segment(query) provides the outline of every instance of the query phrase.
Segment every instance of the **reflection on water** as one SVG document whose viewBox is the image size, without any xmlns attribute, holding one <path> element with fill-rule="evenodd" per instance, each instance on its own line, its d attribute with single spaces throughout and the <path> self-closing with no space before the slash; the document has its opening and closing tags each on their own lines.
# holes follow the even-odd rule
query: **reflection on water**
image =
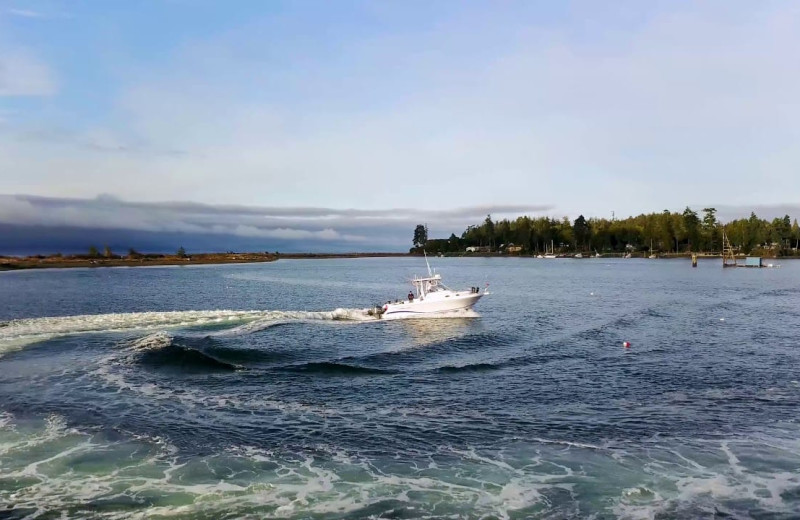
<svg viewBox="0 0 800 520">
<path fill-rule="evenodd" d="M 457 317 L 396 320 L 397 325 L 411 341 L 414 348 L 422 347 L 462 337 L 474 333 L 482 328 L 481 320 L 476 320 L 477 314 L 471 311 L 468 318 L 464 313 L 460 313 L 465 317 Z"/>
</svg>

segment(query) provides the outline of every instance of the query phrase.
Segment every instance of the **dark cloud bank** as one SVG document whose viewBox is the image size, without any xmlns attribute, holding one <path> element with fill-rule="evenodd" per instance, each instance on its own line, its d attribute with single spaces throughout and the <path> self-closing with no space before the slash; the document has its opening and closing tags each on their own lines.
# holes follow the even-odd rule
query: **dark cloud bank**
<svg viewBox="0 0 800 520">
<path fill-rule="evenodd" d="M 487 214 L 498 215 L 536 214 L 551 209 L 545 206 L 500 205 L 471 207 L 440 211 L 423 211 L 405 208 L 378 210 L 339 209 L 306 207 L 284 208 L 201 204 L 189 202 L 140 203 L 123 201 L 110 196 L 100 196 L 94 199 L 72 199 L 18 195 L 0 195 L 0 254 L 15 255 L 63 253 L 68 254 L 85 252 L 91 244 L 99 248 L 108 245 L 114 252 L 125 253 L 130 247 L 142 252 L 172 252 L 183 246 L 188 252 L 241 251 L 320 252 L 405 251 L 410 247 L 414 226 L 422 222 L 429 226 L 432 237 L 447 236 L 451 233 L 460 234 L 468 225 L 480 223 Z"/>
</svg>

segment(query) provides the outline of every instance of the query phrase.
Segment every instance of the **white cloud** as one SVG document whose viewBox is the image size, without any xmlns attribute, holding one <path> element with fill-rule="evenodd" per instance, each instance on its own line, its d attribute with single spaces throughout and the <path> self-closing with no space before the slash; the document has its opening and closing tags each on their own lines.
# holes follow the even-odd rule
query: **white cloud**
<svg viewBox="0 0 800 520">
<path fill-rule="evenodd" d="M 362 236 L 347 234 L 342 234 L 331 228 L 327 228 L 315 231 L 311 231 L 306 229 L 288 228 L 263 229 L 254 226 L 240 225 L 233 228 L 233 234 L 238 236 L 249 237 L 274 238 L 296 240 L 319 240 L 332 241 L 355 242 L 363 242 L 368 239 Z"/>
<path fill-rule="evenodd" d="M 48 66 L 27 50 L 16 48 L 0 48 L 0 96 L 48 96 L 56 93 L 57 87 L 54 75 Z"/>
<path fill-rule="evenodd" d="M 13 9 L 13 8 L 6 11 L 12 15 L 29 18 L 40 18 L 44 16 L 42 13 L 36 11 L 24 9 Z"/>
</svg>

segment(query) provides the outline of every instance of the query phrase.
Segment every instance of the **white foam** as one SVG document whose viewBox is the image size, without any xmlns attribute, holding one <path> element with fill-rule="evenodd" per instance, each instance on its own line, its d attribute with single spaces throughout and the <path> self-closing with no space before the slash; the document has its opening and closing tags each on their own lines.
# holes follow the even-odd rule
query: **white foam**
<svg viewBox="0 0 800 520">
<path fill-rule="evenodd" d="M 252 321 L 231 329 L 216 332 L 212 335 L 220 336 L 249 334 L 287 323 L 310 322 L 376 322 L 378 318 L 367 314 L 367 309 L 348 309 L 338 308 L 332 311 L 315 312 L 311 311 L 271 311 L 265 316 L 260 317 Z"/>
<path fill-rule="evenodd" d="M 569 443 L 569 448 L 582 450 L 577 458 L 564 449 L 546 451 L 551 442 L 534 445 L 524 444 L 510 452 L 443 446 L 423 460 L 400 452 L 381 458 L 333 446 L 319 445 L 299 453 L 248 446 L 233 446 L 216 453 L 177 463 L 177 450 L 164 439 L 124 434 L 112 441 L 68 428 L 62 418 L 53 415 L 36 430 L 19 436 L 15 445 L 0 458 L 0 473 L 21 483 L 16 489 L 0 489 L 0 503 L 33 510 L 34 515 L 68 509 L 80 516 L 85 505 L 100 501 L 121 502 L 121 510 L 104 512 L 104 517 L 117 518 L 194 515 L 273 518 L 347 515 L 393 499 L 416 517 L 468 516 L 502 518 L 537 516 L 586 516 L 585 507 L 596 507 L 597 515 L 624 518 L 693 517 L 712 508 L 727 509 L 726 500 L 752 499 L 770 511 L 792 511 L 782 502 L 781 494 L 800 485 L 799 476 L 790 472 L 760 473 L 749 466 L 736 441 L 699 447 L 700 462 L 691 463 L 699 454 L 671 455 L 676 446 L 652 446 L 642 473 L 632 471 L 631 460 L 619 466 L 602 450 Z M 582 488 L 595 478 L 604 479 L 604 485 L 616 489 L 619 497 L 611 511 L 603 509 L 612 504 L 581 502 Z M 102 466 L 73 464 L 84 459 L 94 459 L 105 453 Z M 575 475 L 570 471 L 552 471 L 549 467 L 565 468 L 559 462 L 575 466 Z M 544 449 L 543 459 L 529 465 L 531 455 Z M 564 504 L 556 497 L 568 493 L 574 504 Z M 149 498 L 150 506 L 134 506 L 135 499 Z M 583 466 L 594 472 L 587 475 Z M 554 506 L 560 509 L 539 511 Z"/>
<path fill-rule="evenodd" d="M 697 452 L 697 456 L 705 457 L 702 463 L 673 449 L 667 449 L 660 455 L 651 450 L 652 460 L 643 466 L 649 475 L 646 483 L 623 490 L 613 511 L 621 518 L 654 518 L 663 513 L 673 516 L 695 516 L 698 511 L 714 508 L 724 510 L 728 501 L 751 501 L 766 511 L 788 513 L 797 505 L 786 504 L 783 497 L 786 491 L 800 487 L 800 475 L 787 471 L 770 471 L 764 468 L 749 468 L 736 453 L 735 443 L 742 443 L 742 448 L 759 452 L 765 448 L 773 448 L 777 446 L 759 442 L 753 444 L 753 439 L 740 441 L 723 441 L 716 447 L 722 458 L 705 448 Z M 796 460 L 799 454 L 792 448 L 778 447 L 784 454 L 771 454 L 782 458 L 786 456 Z"/>
<path fill-rule="evenodd" d="M 0 475 L 23 484 L 20 488 L 0 489 L 0 502 L 9 507 L 33 510 L 28 517 L 33 518 L 56 511 L 79 507 L 98 499 L 132 496 L 128 491 L 132 486 L 147 483 L 155 487 L 179 467 L 171 458 L 176 451 L 162 439 L 137 436 L 117 442 L 100 441 L 92 435 L 67 427 L 61 416 L 51 416 L 31 432 L 30 426 L 19 426 L 18 430 L 24 430 L 13 446 L 8 446 L 0 460 Z M 79 461 L 85 457 L 96 458 L 97 453 L 117 453 L 119 458 L 108 457 L 106 467 L 76 468 L 74 461 Z M 163 477 L 153 476 L 161 473 Z"/>
<path fill-rule="evenodd" d="M 0 429 L 10 428 L 12 427 L 13 415 L 9 413 L 4 411 L 0 411 Z"/>
<path fill-rule="evenodd" d="M 90 374 L 99 378 L 117 392 L 128 392 L 146 397 L 155 401 L 179 402 L 186 407 L 228 411 L 232 409 L 254 412 L 267 410 L 296 415 L 313 415 L 319 417 L 339 416 L 344 413 L 339 409 L 280 400 L 268 395 L 261 395 L 256 397 L 231 394 L 213 395 L 205 395 L 197 390 L 184 389 L 176 391 L 154 383 L 134 383 L 128 377 L 129 371 L 135 370 L 128 357 L 115 354 L 102 359 Z M 144 343 L 144 349 L 151 350 L 160 348 L 169 341 L 169 336 L 162 333 L 155 333 L 138 341 Z"/>
<path fill-rule="evenodd" d="M 15 433 L 10 439 L 5 439 L 0 442 L 0 456 L 4 456 L 16 450 L 27 450 L 69 435 L 77 433 L 74 429 L 67 428 L 66 423 L 63 417 L 56 415 L 51 415 L 46 418 L 44 422 L 44 429 L 35 433 L 36 434 L 26 436 L 22 433 L 17 431 L 16 426 L 13 422 L 13 417 L 7 414 L 5 417 L 6 424 L 3 425 L 3 429 Z"/>
<path fill-rule="evenodd" d="M 0 340 L 9 340 L 27 338 L 37 338 L 89 332 L 106 332 L 187 325 L 200 325 L 212 323 L 223 318 L 229 318 L 241 320 L 252 320 L 264 316 L 264 311 L 247 311 L 215 310 L 213 311 L 180 311 L 158 312 L 120 313 L 33 318 L 13 320 L 0 327 Z"/>
<path fill-rule="evenodd" d="M 160 312 L 120 313 L 19 319 L 6 322 L 0 328 L 0 356 L 4 353 L 20 349 L 28 344 L 60 336 L 85 333 L 97 333 L 202 326 L 223 323 L 249 322 L 244 326 L 235 328 L 219 334 L 243 334 L 252 333 L 280 323 L 303 321 L 348 321 L 355 322 L 374 321 L 378 318 L 368 316 L 366 309 L 340 309 L 330 311 L 317 312 L 303 311 L 269 311 L 243 310 L 180 311 Z"/>
<path fill-rule="evenodd" d="M 645 486 L 638 486 L 636 487 L 623 489 L 619 502 L 615 508 L 615 512 L 619 518 L 634 520 L 653 520 L 656 516 L 656 506 L 664 500 L 662 496 Z"/>
<path fill-rule="evenodd" d="M 173 341 L 173 337 L 166 332 L 160 331 L 138 339 L 130 346 L 133 350 L 137 351 L 158 350 L 168 345 Z"/>
</svg>

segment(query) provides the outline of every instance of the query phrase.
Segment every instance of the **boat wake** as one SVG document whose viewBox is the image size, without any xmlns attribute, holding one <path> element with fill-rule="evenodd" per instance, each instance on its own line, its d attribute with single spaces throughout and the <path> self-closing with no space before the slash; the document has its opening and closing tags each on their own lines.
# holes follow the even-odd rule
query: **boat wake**
<svg viewBox="0 0 800 520">
<path fill-rule="evenodd" d="M 20 348 L 28 344 L 57 337 L 76 334 L 122 332 L 142 330 L 203 327 L 233 327 L 214 331 L 206 331 L 202 335 L 236 335 L 252 333 L 285 323 L 312 321 L 320 322 L 327 321 L 359 322 L 372 321 L 378 319 L 368 315 L 366 309 L 336 309 L 332 311 L 313 312 L 309 311 L 227 310 L 152 312 L 99 314 L 22 319 L 0 322 L 0 354 Z"/>
<path fill-rule="evenodd" d="M 176 342 L 174 337 L 165 332 L 158 332 L 135 341 L 131 346 L 132 357 L 137 363 L 163 370 L 177 369 L 182 372 L 191 371 L 231 371 L 242 368 L 235 364 L 224 361 L 208 353 Z"/>
</svg>

